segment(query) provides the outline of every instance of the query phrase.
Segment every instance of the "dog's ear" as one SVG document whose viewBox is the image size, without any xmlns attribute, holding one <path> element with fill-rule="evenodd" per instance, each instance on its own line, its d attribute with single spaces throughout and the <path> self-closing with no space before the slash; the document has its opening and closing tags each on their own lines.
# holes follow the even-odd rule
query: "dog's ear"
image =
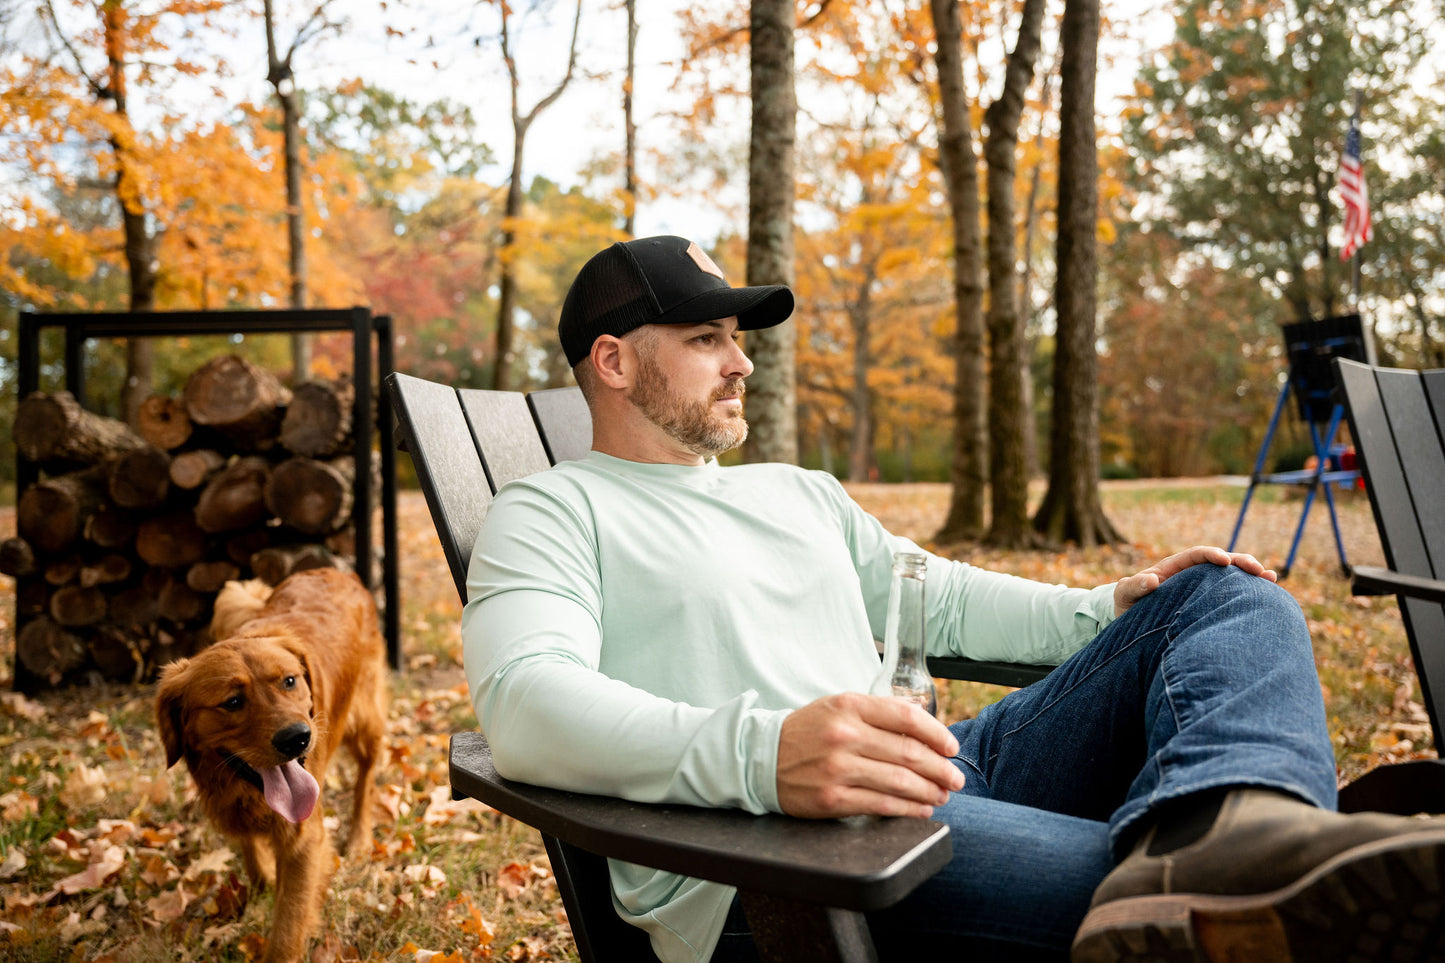
<svg viewBox="0 0 1445 963">
<path fill-rule="evenodd" d="M 186 671 L 190 660 L 181 659 L 167 665 L 162 671 L 157 691 L 156 714 L 159 732 L 167 754 L 167 768 L 174 766 L 184 753 L 184 728 L 182 720 L 183 698 L 189 675 Z"/>
</svg>

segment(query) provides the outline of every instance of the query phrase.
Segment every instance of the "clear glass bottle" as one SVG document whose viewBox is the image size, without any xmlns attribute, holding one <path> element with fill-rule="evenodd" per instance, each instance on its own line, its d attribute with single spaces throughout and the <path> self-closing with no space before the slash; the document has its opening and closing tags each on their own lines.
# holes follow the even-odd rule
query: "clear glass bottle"
<svg viewBox="0 0 1445 963">
<path fill-rule="evenodd" d="M 873 688 L 874 694 L 889 695 L 914 702 L 936 717 L 937 708 L 935 686 L 928 672 L 925 657 L 924 591 L 926 574 L 926 556 L 919 553 L 894 553 L 892 575 L 885 627 L 883 664 Z"/>
</svg>

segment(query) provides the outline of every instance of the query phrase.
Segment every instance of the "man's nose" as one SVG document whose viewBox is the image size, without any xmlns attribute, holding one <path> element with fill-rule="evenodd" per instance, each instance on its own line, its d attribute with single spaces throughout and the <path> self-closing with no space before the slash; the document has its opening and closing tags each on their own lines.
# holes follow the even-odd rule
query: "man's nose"
<svg viewBox="0 0 1445 963">
<path fill-rule="evenodd" d="M 729 377 L 740 377 L 745 378 L 752 373 L 755 367 L 737 342 L 732 342 L 733 348 L 727 361 L 725 375 Z"/>
</svg>

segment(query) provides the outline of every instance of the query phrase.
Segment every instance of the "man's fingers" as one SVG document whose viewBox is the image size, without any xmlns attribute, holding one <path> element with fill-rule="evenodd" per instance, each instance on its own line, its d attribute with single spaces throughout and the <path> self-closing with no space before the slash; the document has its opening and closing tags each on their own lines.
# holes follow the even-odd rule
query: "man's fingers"
<svg viewBox="0 0 1445 963">
<path fill-rule="evenodd" d="M 811 816 L 837 816 L 863 813 L 875 815 L 928 815 L 933 808 L 947 802 L 949 791 L 905 766 L 874 760 L 865 756 L 850 761 L 846 775 L 821 781 L 794 795 L 791 814 Z"/>
<path fill-rule="evenodd" d="M 859 713 L 864 721 L 877 728 L 905 735 L 922 743 L 940 755 L 952 757 L 960 750 L 957 741 L 946 726 L 918 706 L 900 699 L 881 697 L 865 697 L 859 707 Z"/>
<path fill-rule="evenodd" d="M 892 817 L 929 818 L 934 813 L 935 805 L 907 800 L 894 795 L 859 787 L 847 786 L 820 797 L 812 806 L 803 803 L 787 811 L 792 815 L 807 818 L 829 818 L 857 815 L 866 815 Z"/>
<path fill-rule="evenodd" d="M 885 697 L 847 693 L 826 697 L 793 712 L 784 722 L 778 749 L 778 794 L 783 811 L 802 816 L 834 816 L 864 813 L 883 815 L 923 815 L 947 800 L 949 792 L 962 788 L 963 776 L 948 758 L 959 750 L 956 739 L 937 721 L 916 706 Z"/>
<path fill-rule="evenodd" d="M 1253 556 L 1246 553 L 1232 553 L 1216 546 L 1198 545 L 1164 559 L 1158 563 L 1133 575 L 1122 578 L 1115 584 L 1115 615 L 1120 615 L 1157 588 L 1165 580 L 1195 565 L 1210 564 L 1221 566 L 1234 565 L 1248 574 L 1263 578 L 1271 582 L 1278 582 L 1278 574 L 1273 570 L 1267 568 Z"/>
</svg>

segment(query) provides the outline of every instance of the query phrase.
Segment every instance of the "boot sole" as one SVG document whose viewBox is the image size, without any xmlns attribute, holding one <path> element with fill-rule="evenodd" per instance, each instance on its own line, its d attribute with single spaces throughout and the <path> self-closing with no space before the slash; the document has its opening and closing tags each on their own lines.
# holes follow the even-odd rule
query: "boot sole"
<svg viewBox="0 0 1445 963">
<path fill-rule="evenodd" d="M 1433 832 L 1378 841 L 1343 852 L 1286 887 L 1269 893 L 1236 897 L 1173 893 L 1112 900 L 1093 909 L 1081 924 L 1072 949 L 1072 963 L 1396 963 L 1445 963 L 1445 834 Z"/>
</svg>

